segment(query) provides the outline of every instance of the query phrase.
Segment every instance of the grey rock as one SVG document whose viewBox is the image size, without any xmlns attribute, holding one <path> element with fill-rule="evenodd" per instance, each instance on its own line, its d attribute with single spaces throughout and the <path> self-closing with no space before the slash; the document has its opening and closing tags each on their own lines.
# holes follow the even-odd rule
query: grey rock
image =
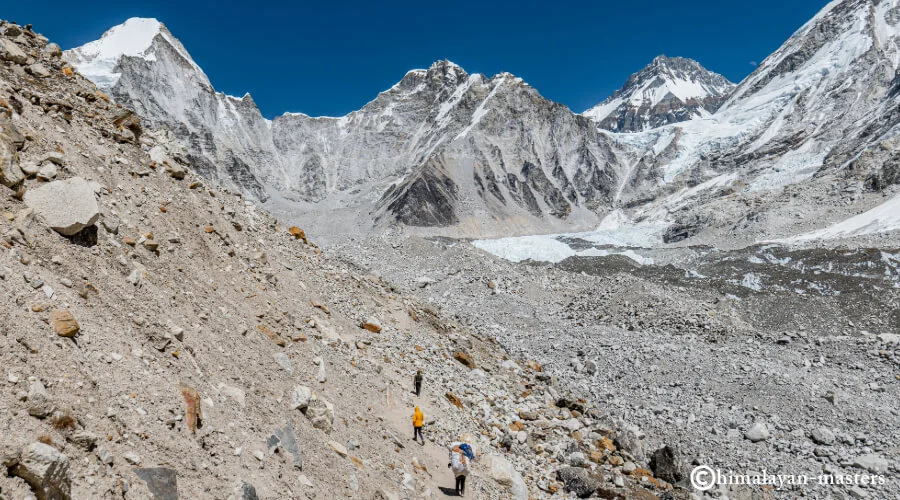
<svg viewBox="0 0 900 500">
<path fill-rule="evenodd" d="M 56 59 L 62 57 L 62 51 L 59 45 L 55 43 L 51 42 L 46 45 L 42 50 L 46 57 Z"/>
<path fill-rule="evenodd" d="M 51 163 L 60 166 L 65 166 L 65 156 L 61 153 L 57 151 L 49 151 L 42 156 L 39 163 L 44 164 Z"/>
<path fill-rule="evenodd" d="M 141 480 L 145 482 L 151 494 L 152 500 L 178 500 L 177 473 L 175 470 L 166 468 L 138 468 L 133 471 Z"/>
<path fill-rule="evenodd" d="M 40 168 L 37 174 L 37 177 L 42 180 L 47 181 L 54 179 L 57 175 L 58 171 L 56 165 L 50 163 L 46 164 Z"/>
<path fill-rule="evenodd" d="M 31 487 L 38 500 L 66 500 L 71 498 L 71 479 L 69 475 L 69 458 L 57 449 L 45 444 L 36 442 L 28 445 L 22 451 L 18 463 L 15 467 L 14 474 L 25 480 Z"/>
<path fill-rule="evenodd" d="M 304 386 L 295 386 L 291 394 L 291 401 L 290 406 L 292 410 L 296 410 L 305 411 L 309 404 L 313 394 L 312 390 L 308 387 Z"/>
<path fill-rule="evenodd" d="M 106 449 L 102 447 L 97 448 L 95 453 L 100 462 L 106 465 L 112 465 L 115 461 L 113 454 Z"/>
<path fill-rule="evenodd" d="M 306 416 L 314 427 L 323 431 L 329 433 L 333 430 L 334 420 L 334 410 L 332 404 L 315 396 L 309 400 L 305 413 Z"/>
<path fill-rule="evenodd" d="M 259 500 L 255 487 L 251 484 L 242 480 L 237 483 L 232 494 L 229 498 L 229 500 Z"/>
<path fill-rule="evenodd" d="M 85 430 L 77 430 L 70 434 L 67 439 L 80 448 L 89 452 L 93 450 L 96 446 L 98 438 L 95 434 Z"/>
<path fill-rule="evenodd" d="M 91 184 L 79 177 L 74 177 L 66 180 L 50 182 L 36 189 L 27 190 L 24 199 L 26 205 L 30 208 L 54 230 L 65 236 L 71 236 L 92 225 L 99 219 L 100 213 Z"/>
<path fill-rule="evenodd" d="M 280 428 L 276 428 L 274 436 L 277 440 L 280 446 L 293 457 L 293 465 L 298 469 L 302 470 L 303 466 L 303 459 L 297 443 L 296 436 L 293 429 L 293 422 L 289 420 Z"/>
<path fill-rule="evenodd" d="M 570 466 L 575 467 L 582 467 L 586 464 L 586 459 L 584 453 L 580 452 L 575 452 L 570 454 L 567 461 Z"/>
<path fill-rule="evenodd" d="M 889 464 L 888 460 L 877 454 L 867 454 L 856 457 L 852 462 L 854 467 L 864 469 L 876 474 L 883 474 L 888 471 Z"/>
<path fill-rule="evenodd" d="M 765 423 L 760 422 L 756 422 L 744 433 L 744 437 L 752 442 L 758 442 L 767 440 L 770 436 L 770 433 Z"/>
<path fill-rule="evenodd" d="M 684 465 L 680 455 L 677 450 L 667 445 L 654 452 L 651 456 L 649 465 L 655 476 L 656 477 L 673 484 L 680 482 L 684 477 Z"/>
<path fill-rule="evenodd" d="M 835 440 L 835 436 L 833 432 L 826 428 L 821 427 L 814 430 L 811 434 L 811 438 L 815 443 L 828 446 L 834 444 Z"/>
<path fill-rule="evenodd" d="M 278 352 L 273 355 L 274 360 L 281 368 L 289 374 L 293 374 L 293 369 L 291 361 L 289 357 L 284 352 Z"/>
<path fill-rule="evenodd" d="M 119 221 L 115 219 L 107 217 L 104 217 L 102 224 L 105 230 L 111 234 L 115 235 L 118 234 L 120 225 Z"/>
<path fill-rule="evenodd" d="M 528 488 L 522 476 L 511 462 L 501 455 L 493 453 L 490 453 L 478 459 L 489 477 L 505 488 L 509 498 L 516 500 L 529 500 Z"/>
<path fill-rule="evenodd" d="M 39 63 L 35 63 L 26 67 L 25 70 L 27 73 L 37 78 L 47 78 L 52 75 L 49 70 L 43 64 Z"/>
<path fill-rule="evenodd" d="M 20 26 L 14 23 L 8 23 L 3 29 L 3 33 L 6 37 L 13 38 L 17 37 L 22 34 L 22 30 Z"/>
<path fill-rule="evenodd" d="M 49 417 L 55 411 L 56 407 L 50 398 L 44 386 L 38 379 L 31 383 L 27 394 L 28 410 L 29 415 L 36 418 L 43 419 Z"/>
<path fill-rule="evenodd" d="M 8 187 L 12 187 L 21 183 L 25 178 L 25 174 L 20 167 L 19 163 L 18 154 L 13 146 L 5 141 L 0 140 L 0 183 Z"/>
<path fill-rule="evenodd" d="M 588 469 L 576 467 L 568 467 L 557 470 L 557 477 L 563 484 L 566 491 L 572 493 L 580 498 L 587 498 L 594 494 L 597 489 L 601 487 L 603 483 L 602 478 L 590 472 Z"/>
<path fill-rule="evenodd" d="M 25 64 L 29 60 L 27 55 L 14 41 L 4 38 L 0 38 L 0 60 L 13 62 L 13 63 L 21 65 Z"/>
</svg>

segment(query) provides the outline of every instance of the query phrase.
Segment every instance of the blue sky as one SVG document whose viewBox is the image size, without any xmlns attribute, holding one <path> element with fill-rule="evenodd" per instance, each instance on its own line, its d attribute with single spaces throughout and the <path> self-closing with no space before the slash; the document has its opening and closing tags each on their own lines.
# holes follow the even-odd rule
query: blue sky
<svg viewBox="0 0 900 500">
<path fill-rule="evenodd" d="M 689 57 L 737 82 L 751 72 L 755 63 L 761 61 L 826 4 L 820 0 L 757 0 L 748 3 L 717 0 L 637 0 L 561 2 L 463 0 L 455 2 L 370 2 L 331 0 L 320 2 L 173 1 L 169 0 L 95 1 L 42 0 L 5 2 L 0 12 L 2 18 L 33 24 L 35 29 L 67 49 L 97 38 L 108 28 L 134 16 L 159 18 L 179 38 L 219 91 L 239 96 L 249 91 L 267 117 L 287 111 L 336 116 L 355 110 L 398 81 L 410 69 L 428 67 L 434 60 L 451 59 L 471 73 L 495 74 L 505 70 L 525 79 L 545 96 L 580 112 L 607 97 L 658 54 Z"/>
</svg>

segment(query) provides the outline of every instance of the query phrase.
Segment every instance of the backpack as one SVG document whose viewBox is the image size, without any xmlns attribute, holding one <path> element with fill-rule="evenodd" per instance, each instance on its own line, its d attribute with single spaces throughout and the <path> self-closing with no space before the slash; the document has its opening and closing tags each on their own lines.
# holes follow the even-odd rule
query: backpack
<svg viewBox="0 0 900 500">
<path fill-rule="evenodd" d="M 466 456 L 468 458 L 471 460 L 475 458 L 474 452 L 469 444 L 464 443 L 460 445 L 460 448 Z"/>
</svg>

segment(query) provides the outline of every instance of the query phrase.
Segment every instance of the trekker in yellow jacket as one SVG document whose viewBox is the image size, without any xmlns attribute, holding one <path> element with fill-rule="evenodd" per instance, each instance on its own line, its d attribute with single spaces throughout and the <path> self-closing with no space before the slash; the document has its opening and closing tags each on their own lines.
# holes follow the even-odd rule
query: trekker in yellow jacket
<svg viewBox="0 0 900 500">
<path fill-rule="evenodd" d="M 424 445 L 424 438 L 422 434 L 422 427 L 424 423 L 424 415 L 418 406 L 416 406 L 413 414 L 412 419 L 414 430 L 414 442 L 418 437 L 421 441 L 421 444 Z"/>
</svg>

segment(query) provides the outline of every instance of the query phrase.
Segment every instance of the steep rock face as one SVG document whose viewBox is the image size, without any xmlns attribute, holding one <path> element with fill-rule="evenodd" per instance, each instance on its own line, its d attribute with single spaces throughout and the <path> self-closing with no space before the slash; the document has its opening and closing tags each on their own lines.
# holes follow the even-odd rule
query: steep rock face
<svg viewBox="0 0 900 500">
<path fill-rule="evenodd" d="M 900 60 L 900 1 L 840 0 L 829 3 L 742 82 L 713 116 L 635 134 L 625 140 L 644 153 L 623 184 L 630 186 L 622 200 L 623 205 L 656 200 L 651 209 L 662 208 L 664 213 L 684 206 L 690 198 L 715 193 L 772 191 L 841 171 L 864 178 L 871 177 L 876 185 L 894 177 L 890 162 L 852 162 L 868 149 L 880 146 L 882 153 L 893 149 L 883 142 L 895 134 L 899 120 L 895 78 Z M 686 189 L 674 199 L 664 195 Z"/>
<path fill-rule="evenodd" d="M 678 57 L 668 58 L 661 54 L 641 71 L 630 76 L 624 86 L 603 102 L 582 113 L 597 122 L 599 127 L 607 130 L 621 132 L 637 132 L 670 124 L 708 116 L 715 112 L 735 86 L 721 75 L 711 72 L 694 60 Z"/>
</svg>

